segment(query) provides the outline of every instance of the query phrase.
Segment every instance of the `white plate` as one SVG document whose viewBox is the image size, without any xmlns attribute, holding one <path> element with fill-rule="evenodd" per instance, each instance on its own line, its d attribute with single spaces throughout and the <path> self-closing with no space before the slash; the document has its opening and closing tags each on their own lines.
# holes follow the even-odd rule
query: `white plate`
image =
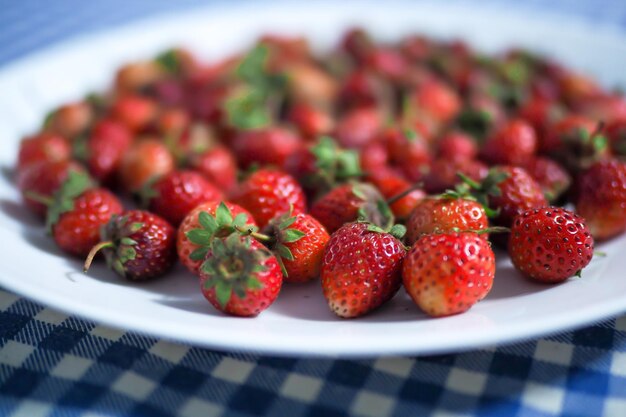
<svg viewBox="0 0 626 417">
<path fill-rule="evenodd" d="M 249 350 L 274 354 L 359 356 L 386 354 L 418 354 L 451 352 L 528 338 L 582 325 L 626 311 L 626 259 L 619 256 L 626 248 L 626 238 L 618 239 L 601 247 L 609 256 L 594 260 L 580 278 L 555 286 L 536 285 L 522 279 L 502 256 L 492 293 L 466 314 L 440 319 L 426 318 L 409 300 L 402 290 L 390 304 L 373 314 L 356 320 L 337 320 L 326 306 L 318 283 L 297 287 L 287 285 L 276 303 L 255 320 L 226 317 L 216 313 L 200 294 L 196 279 L 180 268 L 168 277 L 145 285 L 133 285 L 119 280 L 99 265 L 87 276 L 80 272 L 80 262 L 64 257 L 46 236 L 40 224 L 24 210 L 8 175 L 0 177 L 0 285 L 34 300 L 105 324 L 190 343 L 227 350 Z M 399 4 L 396 8 L 388 2 L 331 5 L 315 2 L 309 7 L 278 3 L 261 7 L 252 4 L 224 9 L 215 8 L 140 22 L 120 29 L 75 40 L 31 56 L 0 70 L 0 165 L 6 169 L 14 163 L 19 138 L 37 127 L 47 110 L 64 101 L 81 97 L 88 91 L 105 87 L 116 67 L 127 60 L 154 53 L 173 44 L 188 45 L 210 59 L 247 46 L 262 30 L 308 34 L 322 47 L 331 45 L 348 25 L 361 22 L 380 37 L 392 39 L 404 33 L 420 31 L 439 36 L 461 36 L 489 52 L 513 45 L 523 45 L 554 55 L 577 68 L 591 72 L 608 85 L 626 81 L 626 35 L 614 29 L 593 27 L 580 22 L 569 22 L 554 16 L 538 16 L 495 9 L 478 10 L 458 4 L 453 6 Z"/>
</svg>

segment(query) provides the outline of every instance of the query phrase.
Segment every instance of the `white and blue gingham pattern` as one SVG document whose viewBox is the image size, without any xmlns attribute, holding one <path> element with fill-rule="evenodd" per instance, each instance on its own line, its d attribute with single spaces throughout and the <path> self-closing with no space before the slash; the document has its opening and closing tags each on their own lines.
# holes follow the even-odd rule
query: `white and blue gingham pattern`
<svg viewBox="0 0 626 417">
<path fill-rule="evenodd" d="M 626 316 L 576 331 L 515 345 L 452 355 L 412 358 L 382 358 L 365 360 L 300 359 L 217 352 L 115 330 L 60 313 L 0 289 L 0 415 L 29 417 L 89 415 L 162 416 L 247 416 L 264 415 L 281 417 L 318 416 L 516 416 L 626 416 Z M 28 53 L 72 36 L 126 22 L 141 16 L 195 6 L 204 2 L 196 0 L 169 1 L 157 0 L 90 2 L 87 8 L 82 0 L 69 0 L 53 2 L 0 0 L 0 66 Z M 620 0 L 591 2 L 557 0 L 550 2 L 532 0 L 514 6 L 570 14 L 577 18 L 614 24 L 626 31 L 626 3 Z M 494 0 L 488 3 L 509 7 L 513 1 Z"/>
</svg>

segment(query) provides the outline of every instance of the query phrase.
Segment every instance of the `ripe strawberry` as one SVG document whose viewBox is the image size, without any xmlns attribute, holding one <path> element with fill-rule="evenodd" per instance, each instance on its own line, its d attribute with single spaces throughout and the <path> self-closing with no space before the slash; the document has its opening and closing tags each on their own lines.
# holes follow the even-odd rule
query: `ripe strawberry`
<svg viewBox="0 0 626 417">
<path fill-rule="evenodd" d="M 431 161 L 431 155 L 426 135 L 424 130 L 417 131 L 409 129 L 387 128 L 381 135 L 380 140 L 387 145 L 388 154 L 392 164 L 396 165 L 408 180 L 415 182 L 422 180 L 426 172 Z"/>
<path fill-rule="evenodd" d="M 524 104 L 523 104 L 518 113 L 520 117 L 529 122 L 534 128 L 537 135 L 539 149 L 544 150 L 545 148 L 544 139 L 551 126 L 564 116 L 565 110 L 559 102 L 543 98 L 532 98 Z"/>
<path fill-rule="evenodd" d="M 426 117 L 434 119 L 438 123 L 443 124 L 447 123 L 456 117 L 461 108 L 461 102 L 457 93 L 447 85 L 439 81 L 433 79 L 418 86 L 412 94 L 411 99 L 411 103 L 412 111 L 421 117 Z"/>
<path fill-rule="evenodd" d="M 367 183 L 349 183 L 339 186 L 333 189 L 313 204 L 309 213 L 322 223 L 331 235 L 346 223 L 352 222 L 357 220 L 361 217 L 381 227 L 386 228 L 389 224 L 393 224 L 393 216 L 383 197 L 377 188 Z"/>
<path fill-rule="evenodd" d="M 333 136 L 341 146 L 347 148 L 362 148 L 374 139 L 376 135 L 382 126 L 383 121 L 381 116 L 375 108 L 365 107 L 352 109 L 338 120 Z"/>
<path fill-rule="evenodd" d="M 176 231 L 167 221 L 152 213 L 140 210 L 130 210 L 114 216 L 102 227 L 100 234 L 101 242 L 92 248 L 85 262 L 84 273 L 88 270 L 95 255 L 101 251 L 105 256 L 108 267 L 121 276 L 133 281 L 143 281 L 163 275 L 172 267 L 176 259 L 175 235 Z"/>
<path fill-rule="evenodd" d="M 18 173 L 29 165 L 42 162 L 53 162 L 62 161 L 70 159 L 72 151 L 70 144 L 66 139 L 58 135 L 49 133 L 41 133 L 37 135 L 23 139 L 20 144 L 16 170 Z"/>
<path fill-rule="evenodd" d="M 533 158 L 522 166 L 541 187 L 544 195 L 549 202 L 552 203 L 558 200 L 569 188 L 572 182 L 571 177 L 567 171 L 558 163 L 550 158 L 538 156 Z"/>
<path fill-rule="evenodd" d="M 626 230 L 626 163 L 615 159 L 597 162 L 579 176 L 577 186 L 576 211 L 581 216 L 586 219 L 586 223 L 593 236 L 597 241 L 609 239 L 622 233 Z"/>
<path fill-rule="evenodd" d="M 63 137 L 72 140 L 88 129 L 94 117 L 94 110 L 91 104 L 86 101 L 66 104 L 60 107 L 49 114 L 46 119 L 44 129 L 48 132 L 58 134 Z"/>
<path fill-rule="evenodd" d="M 237 182 L 237 164 L 233 153 L 227 148 L 221 145 L 217 145 L 207 150 L 199 153 L 192 154 L 189 159 L 189 167 L 199 172 L 210 182 L 214 184 L 224 192 L 227 193 L 233 189 Z"/>
<path fill-rule="evenodd" d="M 458 174 L 460 173 L 473 180 L 479 182 L 483 180 L 488 174 L 488 168 L 484 163 L 474 159 L 468 159 L 464 160 L 460 159 L 440 159 L 434 160 L 430 166 L 430 170 L 424 179 L 424 186 L 427 191 L 432 194 L 441 193 L 448 189 L 454 188 L 461 180 Z"/>
<path fill-rule="evenodd" d="M 142 196 L 145 200 L 150 210 L 162 217 L 173 225 L 178 226 L 188 213 L 200 204 L 209 201 L 219 201 L 223 199 L 223 194 L 219 189 L 209 182 L 200 174 L 193 171 L 179 170 L 175 170 L 158 179 L 152 184 L 142 190 Z"/>
<path fill-rule="evenodd" d="M 146 185 L 148 181 L 166 174 L 174 169 L 174 158 L 166 146 L 162 142 L 152 139 L 145 139 L 133 144 L 122 158 L 118 170 L 119 178 L 119 182 L 127 192 L 136 192 Z"/>
<path fill-rule="evenodd" d="M 413 210 L 426 195 L 424 191 L 416 188 L 399 174 L 389 168 L 386 167 L 370 174 L 366 177 L 382 194 L 387 201 L 394 215 L 398 219 L 407 219 Z"/>
<path fill-rule="evenodd" d="M 272 169 L 260 169 L 249 176 L 238 188 L 232 197 L 232 201 L 240 205 L 250 212 L 260 227 L 264 228 L 272 218 L 289 211 L 292 206 L 294 214 L 304 212 L 307 206 L 304 192 L 296 180 L 291 176 L 281 171 Z"/>
<path fill-rule="evenodd" d="M 488 294 L 491 289 L 495 273 L 495 256 L 489 243 L 474 233 L 445 233 L 425 235 L 418 239 L 405 257 L 402 269 L 402 276 L 404 287 L 415 303 L 427 314 L 435 317 L 446 316 L 465 312 Z"/>
<path fill-rule="evenodd" d="M 178 228 L 176 245 L 179 259 L 184 266 L 193 273 L 197 274 L 201 264 L 204 259 L 213 238 L 218 237 L 223 238 L 236 231 L 235 226 L 248 230 L 256 230 L 257 226 L 251 214 L 243 208 L 235 204 L 225 202 L 211 201 L 200 204 L 188 213 Z"/>
<path fill-rule="evenodd" d="M 587 227 L 583 218 L 568 210 L 556 207 L 544 207 L 546 208 L 528 210 L 516 217 L 511 230 L 508 249 L 514 266 L 527 277 L 540 282 L 553 283 L 561 282 L 574 275 L 580 276 L 580 271 L 593 259 L 594 241 Z"/>
<path fill-rule="evenodd" d="M 321 270 L 322 290 L 331 310 L 340 317 L 351 318 L 363 315 L 379 307 L 393 297 L 400 287 L 402 261 L 406 252 L 400 240 L 391 234 L 369 224 L 356 222 L 346 224 L 332 234 L 325 251 Z"/>
<path fill-rule="evenodd" d="M 232 148 L 238 160 L 242 167 L 247 168 L 253 164 L 266 165 L 274 165 L 278 167 L 282 167 L 287 157 L 302 146 L 302 142 L 300 138 L 284 128 L 276 127 L 252 130 L 245 130 L 238 133 L 233 140 Z"/>
<path fill-rule="evenodd" d="M 249 237 L 242 236 L 238 233 L 233 233 L 229 237 L 213 239 L 205 260 L 200 267 L 200 277 L 202 292 L 206 299 L 217 309 L 231 315 L 248 317 L 257 315 L 271 305 L 279 294 L 282 284 L 282 273 L 277 259 L 257 241 Z"/>
<path fill-rule="evenodd" d="M 58 190 L 67 178 L 70 171 L 86 174 L 85 168 L 74 160 L 63 160 L 55 162 L 47 161 L 32 164 L 18 171 L 16 179 L 17 185 L 27 206 L 38 215 L 44 218 L 49 207 L 39 200 L 52 198 L 53 194 Z"/>
<path fill-rule="evenodd" d="M 191 116 L 185 109 L 177 107 L 163 109 L 159 114 L 156 123 L 156 129 L 159 134 L 165 137 L 172 136 L 176 137 L 182 134 L 189 126 L 191 122 Z"/>
<path fill-rule="evenodd" d="M 100 182 L 107 184 L 111 183 L 123 157 L 131 145 L 133 139 L 131 133 L 123 124 L 111 119 L 104 119 L 95 124 L 89 137 L 84 144 L 86 154 L 84 159 L 92 176 Z"/>
<path fill-rule="evenodd" d="M 626 118 L 615 120 L 608 124 L 606 128 L 606 133 L 609 139 L 610 143 L 611 150 L 617 155 L 623 156 L 626 155 Z"/>
<path fill-rule="evenodd" d="M 156 119 L 158 110 L 158 106 L 156 102 L 149 98 L 137 95 L 128 94 L 118 98 L 113 104 L 111 110 L 113 117 L 120 121 L 131 131 L 136 133 L 146 130 Z"/>
<path fill-rule="evenodd" d="M 360 164 L 363 171 L 367 173 L 373 173 L 380 169 L 384 169 L 388 168 L 389 160 L 389 154 L 386 145 L 378 141 L 374 141 L 365 146 L 359 156 L 360 158 Z"/>
<path fill-rule="evenodd" d="M 406 240 L 407 244 L 412 244 L 424 235 L 442 233 L 473 231 L 478 231 L 487 229 L 489 224 L 487 215 L 482 205 L 475 201 L 467 198 L 444 194 L 442 197 L 431 197 L 423 199 L 416 207 L 407 221 L 406 225 L 407 229 Z M 488 235 L 486 233 L 481 235 L 481 238 L 487 239 Z"/>
<path fill-rule="evenodd" d="M 373 107 L 392 102 L 393 98 L 393 91 L 390 83 L 383 79 L 378 75 L 367 69 L 359 68 L 347 75 L 343 83 L 339 94 L 340 103 L 347 108 L 354 108 Z"/>
<path fill-rule="evenodd" d="M 296 126 L 302 137 L 309 139 L 314 139 L 321 135 L 329 134 L 334 128 L 335 123 L 330 113 L 326 112 L 311 105 L 299 103 L 290 108 L 287 119 Z"/>
<path fill-rule="evenodd" d="M 533 127 L 528 123 L 521 119 L 513 119 L 508 121 L 494 132 L 487 140 L 481 152 L 483 159 L 492 164 L 522 165 L 531 159 L 536 152 L 537 148 L 537 138 Z"/>
<path fill-rule="evenodd" d="M 460 131 L 452 131 L 440 138 L 438 145 L 438 157 L 441 158 L 451 160 L 470 160 L 475 158 L 478 153 L 477 143 L 472 137 Z"/>
<path fill-rule="evenodd" d="M 52 203 L 48 209 L 46 223 L 47 228 L 60 248 L 70 254 L 83 258 L 87 256 L 92 248 L 100 241 L 100 227 L 108 222 L 113 215 L 120 214 L 123 210 L 122 205 L 115 195 L 103 188 L 93 188 L 90 178 L 85 175 L 70 171 L 67 179 L 54 195 Z"/>
<path fill-rule="evenodd" d="M 392 81 L 399 82 L 409 69 L 409 63 L 406 58 L 402 55 L 400 51 L 387 47 L 377 47 L 370 51 L 365 58 L 365 65 L 376 73 L 380 75 L 384 78 Z"/>
</svg>

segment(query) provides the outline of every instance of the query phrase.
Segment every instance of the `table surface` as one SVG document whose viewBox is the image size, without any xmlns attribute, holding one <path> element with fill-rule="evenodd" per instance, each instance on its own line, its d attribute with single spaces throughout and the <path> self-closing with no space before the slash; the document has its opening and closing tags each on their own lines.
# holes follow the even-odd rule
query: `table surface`
<svg viewBox="0 0 626 417">
<path fill-rule="evenodd" d="M 452 355 L 413 358 L 405 357 L 352 360 L 285 358 L 218 352 L 143 336 L 106 327 L 58 312 L 0 289 L 0 415 L 27 417 L 88 415 L 169 416 L 344 416 L 554 416 L 626 416 L 626 315 L 583 329 L 528 342 Z M 173 2 L 162 0 L 88 2 L 73 0 L 51 2 L 0 0 L 0 67 L 31 52 L 76 35 L 107 28 L 145 16 L 199 6 L 206 2 L 191 0 Z M 546 12 L 567 14 L 573 18 L 614 24 L 626 31 L 626 4 L 618 0 L 587 2 L 557 0 L 545 5 L 538 0 L 512 5 L 510 1 L 499 0 L 488 2 L 513 7 L 546 8 Z"/>
</svg>

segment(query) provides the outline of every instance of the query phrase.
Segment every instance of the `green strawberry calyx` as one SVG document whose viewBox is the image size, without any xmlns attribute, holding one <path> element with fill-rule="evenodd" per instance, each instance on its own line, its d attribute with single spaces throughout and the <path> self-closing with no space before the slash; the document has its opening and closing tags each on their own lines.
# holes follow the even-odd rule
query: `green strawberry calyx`
<svg viewBox="0 0 626 417">
<path fill-rule="evenodd" d="M 220 306 L 224 309 L 230 300 L 233 294 L 242 299 L 246 297 L 248 290 L 259 290 L 263 288 L 263 283 L 258 279 L 258 274 L 264 272 L 268 268 L 262 263 L 271 255 L 268 250 L 251 248 L 251 236 L 243 236 L 238 233 L 233 233 L 225 238 L 216 238 L 211 241 L 210 247 L 211 255 L 205 259 L 200 268 L 201 273 L 206 277 L 203 285 L 205 289 L 215 289 L 215 295 Z"/>
<path fill-rule="evenodd" d="M 389 232 L 395 224 L 395 218 L 389 205 L 377 188 L 370 184 L 366 183 L 355 183 L 352 188 L 352 192 L 356 197 L 362 201 L 358 210 L 357 221 L 369 223 L 385 232 Z"/>
<path fill-rule="evenodd" d="M 74 209 L 74 200 L 89 189 L 93 188 L 96 184 L 88 174 L 74 170 L 69 170 L 67 178 L 60 187 L 53 195 L 48 208 L 46 220 L 46 230 L 51 234 L 53 226 L 59 221 L 61 215 Z"/>
<path fill-rule="evenodd" d="M 188 257 L 194 261 L 200 261 L 204 260 L 212 244 L 213 239 L 225 237 L 240 229 L 245 229 L 255 232 L 257 228 L 249 224 L 248 214 L 240 213 L 233 217 L 232 212 L 224 202 L 221 202 L 217 208 L 214 215 L 204 211 L 200 212 L 198 215 L 199 228 L 189 230 L 185 234 L 191 243 L 198 246 Z"/>
<path fill-rule="evenodd" d="M 327 192 L 335 186 L 363 175 L 360 165 L 359 155 L 356 151 L 341 148 L 332 137 L 326 136 L 320 136 L 311 151 L 315 158 L 315 163 L 316 171 L 303 180 L 312 188 L 316 188 L 321 193 Z"/>
<path fill-rule="evenodd" d="M 491 169 L 486 177 L 480 183 L 468 177 L 461 172 L 457 172 L 457 176 L 463 181 L 456 186 L 454 190 L 448 190 L 439 196 L 442 198 L 467 199 L 475 201 L 482 205 L 488 217 L 493 218 L 499 214 L 499 210 L 492 209 L 489 204 L 489 196 L 497 197 L 501 195 L 500 183 L 508 178 L 508 174 L 500 170 L 496 167 Z"/>
</svg>

